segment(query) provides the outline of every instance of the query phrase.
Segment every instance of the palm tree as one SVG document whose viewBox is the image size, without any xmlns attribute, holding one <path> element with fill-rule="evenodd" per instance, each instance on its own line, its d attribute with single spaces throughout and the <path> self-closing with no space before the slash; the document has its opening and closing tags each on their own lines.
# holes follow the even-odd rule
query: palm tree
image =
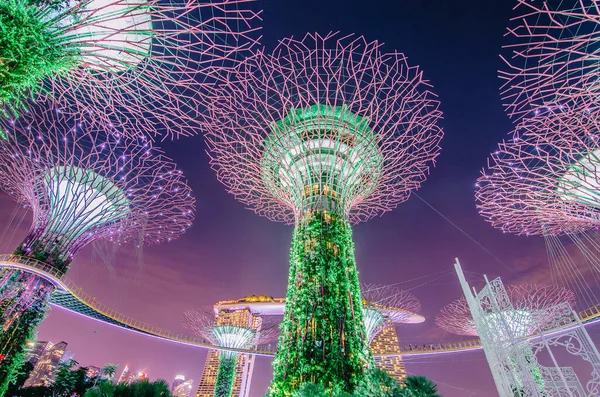
<svg viewBox="0 0 600 397">
<path fill-rule="evenodd" d="M 63 396 L 67 396 L 71 394 L 75 387 L 77 380 L 78 375 L 77 371 L 74 371 L 71 369 L 79 364 L 74 360 L 70 360 L 68 361 L 59 363 L 57 372 L 55 380 L 53 384 L 53 397 Z"/>
<path fill-rule="evenodd" d="M 170 392 L 168 383 L 165 381 L 160 379 L 151 383 L 145 379 L 136 381 L 129 384 L 122 383 L 117 385 L 112 396 L 115 397 L 129 397 L 133 396 L 138 397 L 170 397 L 172 396 Z"/>
<path fill-rule="evenodd" d="M 102 369 L 102 375 L 103 375 L 109 379 L 114 379 L 115 373 L 116 375 L 116 370 L 118 366 L 118 364 L 108 363 L 107 365 L 106 363 Z"/>
<path fill-rule="evenodd" d="M 97 385 L 87 390 L 84 397 L 112 397 L 116 388 L 116 386 L 111 380 L 101 379 L 97 384 Z"/>
<path fill-rule="evenodd" d="M 366 397 L 404 397 L 405 395 L 403 390 L 394 378 L 393 378 L 384 370 L 374 368 L 367 371 L 364 378 L 360 383 L 355 393 L 355 396 Z"/>
<path fill-rule="evenodd" d="M 441 397 L 437 392 L 437 386 L 430 380 L 423 376 L 410 376 L 405 379 L 405 387 L 404 392 L 407 397 Z"/>
<path fill-rule="evenodd" d="M 115 375 L 118 364 L 117 364 L 107 363 L 109 364 L 105 364 L 101 371 L 101 372 L 100 376 L 96 377 L 94 381 L 94 386 L 96 386 L 99 377 L 104 377 L 110 380 L 113 380 Z"/>
</svg>

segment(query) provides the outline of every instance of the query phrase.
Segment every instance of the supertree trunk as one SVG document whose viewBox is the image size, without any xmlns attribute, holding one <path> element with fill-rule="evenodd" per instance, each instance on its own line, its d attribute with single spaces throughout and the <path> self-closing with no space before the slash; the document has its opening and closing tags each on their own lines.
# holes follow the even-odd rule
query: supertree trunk
<svg viewBox="0 0 600 397">
<path fill-rule="evenodd" d="M 236 375 L 237 355 L 229 353 L 222 353 L 216 379 L 214 397 L 231 397 Z"/>
<path fill-rule="evenodd" d="M 0 395 L 4 395 L 9 385 L 14 379 L 19 369 L 25 361 L 26 343 L 34 337 L 36 328 L 45 316 L 49 297 L 54 288 L 50 283 L 36 276 L 18 271 L 6 270 L 3 279 L 3 283 L 1 287 L 0 318 L 2 326 L 0 333 L 0 354 L 2 358 L 0 365 Z"/>
<path fill-rule="evenodd" d="M 370 362 L 362 313 L 362 303 L 350 224 L 342 217 L 329 211 L 318 211 L 308 214 L 299 221 L 293 235 L 290 263 L 289 283 L 285 312 L 277 354 L 273 363 L 274 377 L 270 392 L 273 397 L 289 396 L 304 382 L 320 383 L 334 393 L 345 392 L 352 393 L 362 378 L 363 372 Z"/>
</svg>

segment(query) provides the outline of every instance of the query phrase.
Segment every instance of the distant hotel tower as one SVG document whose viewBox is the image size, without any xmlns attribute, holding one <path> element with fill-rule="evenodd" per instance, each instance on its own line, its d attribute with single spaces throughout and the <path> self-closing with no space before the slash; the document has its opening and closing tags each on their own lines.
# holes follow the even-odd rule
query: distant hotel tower
<svg viewBox="0 0 600 397">
<path fill-rule="evenodd" d="M 28 342 L 28 362 L 32 364 L 34 368 L 42 355 L 48 348 L 52 347 L 52 343 L 47 341 L 39 341 L 35 342 Z"/>
<path fill-rule="evenodd" d="M 376 367 L 385 371 L 398 382 L 402 384 L 407 376 L 404 363 L 400 354 L 400 348 L 398 338 L 396 332 L 395 327 L 389 327 L 385 329 L 374 338 L 370 345 L 371 350 L 373 355 L 398 353 L 398 355 L 390 357 L 375 357 L 375 364 Z"/>
<path fill-rule="evenodd" d="M 218 302 L 214 305 L 217 323 L 221 325 L 231 325 L 251 328 L 253 330 L 260 330 L 262 322 L 261 315 L 269 315 L 268 310 L 266 306 L 270 306 L 274 300 L 270 297 L 259 297 L 253 296 L 239 300 Z M 213 397 L 215 389 L 218 368 L 220 363 L 219 352 L 211 349 L 208 353 L 197 391 L 195 397 Z M 241 353 L 238 357 L 235 380 L 232 393 L 232 397 L 249 397 L 251 379 L 254 367 L 254 357 Z"/>
<path fill-rule="evenodd" d="M 27 380 L 24 385 L 25 387 L 40 386 L 47 386 L 53 383 L 55 377 L 56 369 L 65 354 L 67 343 L 63 341 L 55 344 L 47 343 L 44 351 L 40 355 L 29 378 Z"/>
</svg>

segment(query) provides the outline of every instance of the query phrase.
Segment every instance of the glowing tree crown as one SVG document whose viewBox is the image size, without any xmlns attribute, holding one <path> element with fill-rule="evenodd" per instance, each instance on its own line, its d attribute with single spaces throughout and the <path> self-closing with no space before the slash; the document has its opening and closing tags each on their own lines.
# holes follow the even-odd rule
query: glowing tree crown
<svg viewBox="0 0 600 397">
<path fill-rule="evenodd" d="M 492 154 L 487 168 L 478 180 L 476 195 L 477 205 L 481 215 L 495 227 L 511 233 L 531 235 L 559 235 L 569 233 L 578 233 L 598 226 L 600 218 L 600 143 L 600 131 L 597 118 L 598 112 L 580 112 L 576 110 L 563 110 L 523 119 L 514 132 L 512 140 L 499 145 L 498 151 Z"/>
<path fill-rule="evenodd" d="M 362 285 L 363 307 L 363 317 L 367 334 L 367 337 L 370 343 L 381 331 L 394 324 L 409 323 L 415 321 L 416 314 L 421 308 L 420 302 L 414 295 L 409 292 L 393 286 L 371 284 Z"/>
<path fill-rule="evenodd" d="M 508 114 L 512 117 L 520 118 L 526 115 L 544 113 L 549 110 L 582 105 L 580 101 L 597 107 L 597 98 L 600 87 L 597 78 L 597 71 L 600 60 L 597 43 L 600 38 L 600 8 L 597 0 L 567 0 L 561 1 L 517 0 L 516 10 L 519 16 L 513 18 L 507 33 L 508 39 L 507 48 L 513 52 L 506 60 L 507 66 L 500 74 L 503 84 L 501 91 Z"/>
<path fill-rule="evenodd" d="M 38 107 L 14 120 L 4 120 L 0 125 L 5 137 L 0 143 L 0 188 L 12 196 L 21 204 L 33 210 L 33 223 L 28 237 L 20 250 L 26 255 L 32 250 L 46 253 L 55 252 L 61 260 L 68 262 L 75 252 L 93 240 L 103 238 L 114 238 L 124 242 L 131 237 L 141 237 L 145 243 L 155 243 L 176 238 L 190 226 L 193 219 L 194 201 L 190 189 L 180 171 L 161 151 L 142 139 L 132 140 L 118 137 L 118 131 L 88 127 L 84 119 L 78 119 L 65 115 L 56 109 Z"/>
<path fill-rule="evenodd" d="M 262 324 L 262 319 L 257 330 L 253 329 L 250 325 L 246 326 L 242 324 L 232 324 L 219 320 L 212 307 L 198 310 L 189 310 L 185 312 L 182 321 L 183 325 L 192 332 L 205 338 L 215 345 L 228 348 L 241 349 L 246 349 L 256 345 L 265 343 L 273 339 L 276 335 L 275 328 L 271 323 Z"/>
<path fill-rule="evenodd" d="M 551 311 L 554 306 L 558 312 L 563 308 L 557 306 L 567 301 L 572 307 L 575 303 L 575 294 L 569 290 L 558 286 L 543 286 L 532 284 L 522 284 L 507 287 L 506 291 L 513 307 L 513 311 L 490 314 L 486 319 L 496 330 L 508 329 L 514 337 L 524 337 L 533 334 L 541 326 L 540 321 L 553 321 Z M 435 321 L 438 326 L 448 332 L 459 335 L 477 336 L 477 330 L 472 318 L 467 302 L 463 297 L 443 307 L 437 315 Z M 539 311 L 544 311 L 544 318 L 534 315 Z M 499 335 L 498 337 L 507 340 L 509 335 Z M 508 328 L 499 325 L 506 323 Z"/>
<path fill-rule="evenodd" d="M 67 110 L 74 107 L 74 114 L 88 112 L 101 125 L 114 125 L 121 128 L 121 134 L 132 136 L 143 133 L 163 138 L 196 134 L 204 119 L 203 97 L 207 94 L 201 87 L 214 84 L 220 71 L 229 67 L 256 43 L 255 31 L 259 13 L 249 8 L 250 0 L 236 0 L 6 0 L 0 6 L 0 29 L 4 32 L 0 42 L 0 79 L 0 103 L 8 114 L 24 107 L 26 98 L 39 91 L 54 98 Z"/>
<path fill-rule="evenodd" d="M 409 66 L 405 56 L 397 53 L 383 54 L 378 42 L 367 42 L 363 37 L 309 34 L 301 40 L 283 39 L 270 55 L 261 50 L 235 67 L 220 95 L 211 105 L 217 124 L 206 136 L 212 159 L 212 164 L 219 178 L 239 200 L 247 204 L 256 212 L 273 220 L 294 222 L 306 211 L 325 209 L 332 210 L 349 217 L 355 223 L 392 209 L 408 198 L 411 190 L 418 188 L 429 169 L 429 164 L 438 154 L 442 130 L 437 124 L 441 116 L 437 102 L 418 68 Z"/>
</svg>

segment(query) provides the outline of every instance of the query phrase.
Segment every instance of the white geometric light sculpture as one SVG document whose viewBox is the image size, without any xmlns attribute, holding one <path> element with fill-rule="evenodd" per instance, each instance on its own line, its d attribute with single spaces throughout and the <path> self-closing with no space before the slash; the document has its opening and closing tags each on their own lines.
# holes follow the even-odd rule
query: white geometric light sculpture
<svg viewBox="0 0 600 397">
<path fill-rule="evenodd" d="M 500 278 L 490 281 L 485 276 L 486 286 L 478 293 L 470 288 L 457 258 L 455 268 L 486 356 L 498 392 L 501 397 L 595 396 L 600 395 L 600 355 L 571 305 L 566 302 L 547 309 L 522 313 L 514 309 Z M 585 389 L 572 367 L 559 367 L 556 352 L 562 348 L 571 355 L 579 357 L 591 365 L 592 371 Z M 553 362 L 551 367 L 542 366 L 538 361 L 538 356 L 543 356 Z M 533 336 L 526 337 L 520 330 L 527 329 L 533 326 L 538 330 Z"/>
</svg>

